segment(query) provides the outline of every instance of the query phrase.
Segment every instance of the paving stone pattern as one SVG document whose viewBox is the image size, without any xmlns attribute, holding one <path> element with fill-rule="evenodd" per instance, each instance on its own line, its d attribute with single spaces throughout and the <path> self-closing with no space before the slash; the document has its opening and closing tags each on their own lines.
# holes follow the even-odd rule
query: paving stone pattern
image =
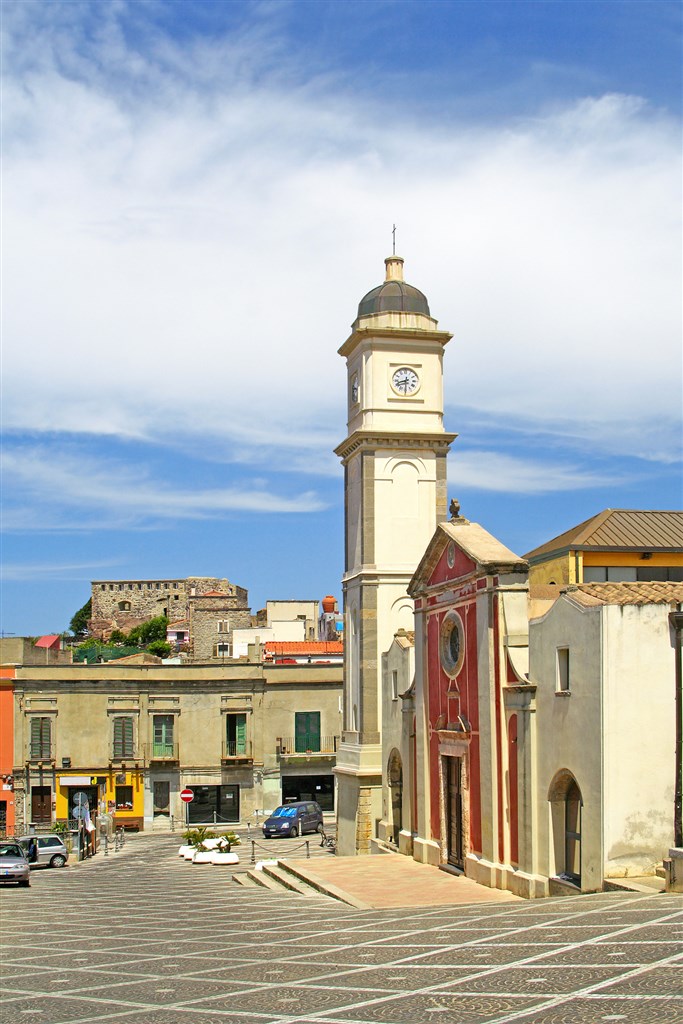
<svg viewBox="0 0 683 1024">
<path fill-rule="evenodd" d="M 176 857 L 178 837 L 145 834 L 129 839 L 122 852 L 59 870 L 34 870 L 30 890 L 5 887 L 0 891 L 2 930 L 0 1024 L 82 1024 L 101 1021 L 125 1024 L 404 1024 L 507 1024 L 599 1024 L 610 1021 L 631 1024 L 683 1024 L 683 898 L 674 895 L 615 892 L 542 901 L 392 909 L 358 910 L 329 899 L 240 887 L 231 882 L 229 871 L 209 866 L 194 866 Z"/>
</svg>

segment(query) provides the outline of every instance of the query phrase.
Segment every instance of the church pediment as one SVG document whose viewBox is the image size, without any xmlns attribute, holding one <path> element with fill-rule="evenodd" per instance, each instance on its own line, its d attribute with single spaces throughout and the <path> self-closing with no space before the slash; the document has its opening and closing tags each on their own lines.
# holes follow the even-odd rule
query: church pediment
<svg viewBox="0 0 683 1024">
<path fill-rule="evenodd" d="M 527 574 L 528 562 L 514 553 L 478 524 L 457 515 L 449 521 L 439 524 L 409 585 L 408 592 L 413 597 L 418 596 L 420 592 L 477 576 L 517 572 Z"/>
</svg>

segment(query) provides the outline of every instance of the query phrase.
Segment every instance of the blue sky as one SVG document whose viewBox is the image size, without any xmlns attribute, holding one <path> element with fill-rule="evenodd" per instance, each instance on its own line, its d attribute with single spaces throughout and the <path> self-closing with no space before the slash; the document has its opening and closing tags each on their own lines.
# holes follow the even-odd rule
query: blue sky
<svg viewBox="0 0 683 1024">
<path fill-rule="evenodd" d="M 346 432 L 346 375 L 337 350 L 347 336 L 361 297 L 381 281 L 394 223 L 408 281 L 425 291 L 441 327 L 455 333 L 445 355 L 446 428 L 459 434 L 449 459 L 449 493 L 477 520 L 520 554 L 606 507 L 681 508 L 680 5 L 666 2 L 205 2 L 12 3 L 3 3 L 3 300 L 2 629 L 7 635 L 61 631 L 89 595 L 90 579 L 223 575 L 248 589 L 253 611 L 268 599 L 342 597 L 343 472 L 332 450 Z"/>
</svg>

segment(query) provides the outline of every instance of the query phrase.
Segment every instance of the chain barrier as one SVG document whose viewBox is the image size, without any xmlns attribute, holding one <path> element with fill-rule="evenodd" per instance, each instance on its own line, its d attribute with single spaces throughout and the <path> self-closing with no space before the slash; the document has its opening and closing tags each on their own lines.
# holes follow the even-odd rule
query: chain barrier
<svg viewBox="0 0 683 1024">
<path fill-rule="evenodd" d="M 272 859 L 272 846 L 270 849 L 258 843 L 253 839 L 251 839 L 251 858 L 250 862 L 253 864 L 256 863 L 256 854 L 255 852 L 257 847 L 265 852 L 268 852 L 269 856 L 265 859 Z M 305 846 L 306 852 L 306 858 L 310 860 L 310 841 L 308 839 L 294 847 L 287 846 L 287 854 L 292 850 L 300 849 Z"/>
</svg>

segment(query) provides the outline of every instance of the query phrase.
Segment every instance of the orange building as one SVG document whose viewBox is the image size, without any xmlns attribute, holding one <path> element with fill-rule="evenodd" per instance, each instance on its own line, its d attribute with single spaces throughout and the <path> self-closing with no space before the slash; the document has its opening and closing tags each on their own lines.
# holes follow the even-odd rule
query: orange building
<svg viewBox="0 0 683 1024">
<path fill-rule="evenodd" d="M 0 669 L 0 834 L 13 834 L 15 826 L 15 808 L 13 783 L 14 761 L 14 689 L 15 667 L 3 665 Z"/>
</svg>

